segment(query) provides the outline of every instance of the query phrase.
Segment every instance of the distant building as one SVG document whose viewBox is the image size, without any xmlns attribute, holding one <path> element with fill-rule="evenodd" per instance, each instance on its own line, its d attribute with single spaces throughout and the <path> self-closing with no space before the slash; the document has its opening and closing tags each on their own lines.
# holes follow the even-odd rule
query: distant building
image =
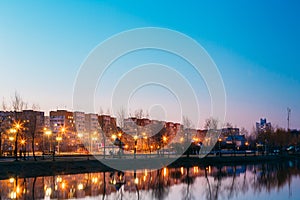
<svg viewBox="0 0 300 200">
<path fill-rule="evenodd" d="M 85 126 L 86 132 L 90 133 L 97 132 L 98 132 L 100 127 L 98 119 L 98 115 L 97 114 L 89 113 L 90 114 L 85 114 Z"/>
<path fill-rule="evenodd" d="M 98 117 L 98 121 L 100 126 L 103 131 L 107 133 L 108 132 L 112 131 L 117 130 L 116 120 L 117 119 L 108 115 L 99 115 Z"/>
<path fill-rule="evenodd" d="M 225 140 L 226 144 L 229 145 L 234 145 L 238 150 L 241 147 L 245 146 L 246 142 L 246 139 L 244 135 L 232 135 L 225 138 Z"/>
<path fill-rule="evenodd" d="M 76 128 L 75 126 L 73 112 L 68 111 L 64 110 L 58 110 L 56 111 L 50 111 L 50 127 L 52 131 L 52 133 L 53 141 L 57 141 L 56 144 L 57 149 L 61 151 L 67 151 L 69 152 L 76 151 L 77 147 L 78 140 L 76 132 Z M 58 142 L 58 137 L 61 141 L 59 146 Z"/>
<path fill-rule="evenodd" d="M 50 129 L 50 116 L 44 116 L 44 128 L 49 129 Z"/>
<path fill-rule="evenodd" d="M 76 132 L 81 134 L 85 132 L 86 131 L 85 122 L 85 113 L 83 112 L 76 111 L 73 113 L 75 128 L 76 128 Z"/>
<path fill-rule="evenodd" d="M 240 131 L 239 128 L 235 128 L 230 127 L 226 128 L 223 128 L 221 131 L 221 136 L 226 137 L 236 135 L 240 135 Z"/>
<path fill-rule="evenodd" d="M 264 133 L 268 131 L 271 131 L 272 127 L 270 122 L 267 122 L 266 118 L 263 119 L 262 117 L 260 120 L 260 122 L 256 122 L 256 130 L 257 134 L 262 133 Z"/>
</svg>

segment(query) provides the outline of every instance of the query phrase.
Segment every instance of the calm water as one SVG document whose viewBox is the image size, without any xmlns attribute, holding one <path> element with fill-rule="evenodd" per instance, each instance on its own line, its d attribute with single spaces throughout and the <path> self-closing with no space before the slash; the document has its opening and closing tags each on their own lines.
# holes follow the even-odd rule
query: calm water
<svg viewBox="0 0 300 200">
<path fill-rule="evenodd" d="M 124 172 L 111 172 L 88 173 L 71 175 L 66 173 L 62 175 L 39 177 L 24 178 L 18 177 L 11 177 L 5 180 L 0 180 L 0 199 L 107 199 L 111 200 L 122 199 L 126 200 L 137 199 L 145 200 L 156 199 L 168 199 L 172 200 L 181 199 L 278 199 L 300 199 L 300 162 L 296 160 L 283 162 L 248 165 L 226 166 L 210 166 L 202 167 L 196 166 L 192 167 L 168 168 L 153 171 L 147 170 Z"/>
</svg>

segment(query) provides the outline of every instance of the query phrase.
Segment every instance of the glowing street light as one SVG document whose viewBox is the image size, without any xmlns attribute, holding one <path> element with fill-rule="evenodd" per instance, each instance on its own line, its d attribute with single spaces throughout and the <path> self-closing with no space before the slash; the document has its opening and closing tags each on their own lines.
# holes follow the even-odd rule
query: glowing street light
<svg viewBox="0 0 300 200">
<path fill-rule="evenodd" d="M 23 127 L 23 125 L 18 121 L 17 123 L 16 121 L 13 125 L 13 127 L 14 128 L 10 129 L 10 133 L 15 134 L 15 147 L 14 151 L 15 155 L 15 159 L 17 162 L 18 158 L 18 154 L 17 156 L 18 150 L 18 140 L 19 132 Z"/>
<path fill-rule="evenodd" d="M 61 136 L 57 136 L 56 139 L 56 140 L 58 143 L 58 154 L 60 154 L 60 150 L 59 149 L 61 140 L 62 142 L 62 137 Z"/>
<path fill-rule="evenodd" d="M 163 136 L 163 142 L 162 146 L 163 150 L 163 156 L 165 152 L 164 153 L 165 145 L 166 141 L 167 143 L 167 137 L 165 136 Z"/>
<path fill-rule="evenodd" d="M 114 141 L 117 137 L 114 133 L 111 137 Z"/>
<path fill-rule="evenodd" d="M 47 128 L 44 128 L 44 133 L 48 138 L 49 146 L 49 150 L 51 153 L 51 145 L 50 138 L 49 138 L 52 133 L 52 131 L 51 130 L 47 130 Z"/>
<path fill-rule="evenodd" d="M 219 157 L 221 157 L 221 146 L 222 138 L 218 138 L 219 148 Z"/>
</svg>

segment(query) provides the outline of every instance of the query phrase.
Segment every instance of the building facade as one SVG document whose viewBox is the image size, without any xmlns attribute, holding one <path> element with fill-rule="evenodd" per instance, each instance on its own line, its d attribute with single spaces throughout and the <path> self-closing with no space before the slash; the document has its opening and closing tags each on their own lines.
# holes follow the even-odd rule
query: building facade
<svg viewBox="0 0 300 200">
<path fill-rule="evenodd" d="M 260 122 L 256 122 L 256 130 L 257 134 L 262 133 L 264 133 L 272 130 L 272 127 L 270 122 L 267 122 L 266 118 L 263 119 L 262 117 L 260 120 Z"/>
</svg>

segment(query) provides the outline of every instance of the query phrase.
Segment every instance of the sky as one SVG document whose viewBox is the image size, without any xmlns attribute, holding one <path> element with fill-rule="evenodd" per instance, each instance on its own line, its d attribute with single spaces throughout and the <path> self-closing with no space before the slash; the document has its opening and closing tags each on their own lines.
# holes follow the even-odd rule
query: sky
<svg viewBox="0 0 300 200">
<path fill-rule="evenodd" d="M 75 81 L 81 66 L 95 47 L 112 36 L 121 32 L 136 28 L 149 27 L 159 27 L 178 31 L 194 39 L 206 50 L 216 64 L 223 80 L 226 93 L 226 121 L 238 127 L 244 127 L 250 131 L 257 121 L 261 118 L 266 118 L 274 125 L 287 128 L 287 107 L 291 108 L 291 118 L 290 127 L 300 129 L 300 38 L 300 3 L 295 1 L 222 1 L 91 1 L 8 1 L 2 0 L 0 4 L 0 98 L 8 103 L 16 90 L 30 104 L 39 104 L 40 108 L 48 114 L 49 110 L 62 109 L 72 110 L 72 97 Z M 210 115 L 210 106 L 209 94 L 201 77 L 196 77 L 190 67 L 180 68 L 188 65 L 182 60 L 166 53 L 157 51 L 144 51 L 121 57 L 108 72 L 102 81 L 109 85 L 112 80 L 116 81 L 123 73 L 131 67 L 145 63 L 156 62 L 167 64 L 177 70 L 189 80 L 196 93 L 199 102 L 200 118 L 199 122 L 194 122 L 194 127 L 203 128 L 204 122 Z M 165 105 L 167 110 L 177 109 L 176 98 L 165 89 L 152 86 L 135 91 L 130 101 L 130 112 L 139 108 L 149 111 L 151 116 L 155 117 L 157 112 L 161 112 L 158 104 Z M 108 88 L 101 90 L 101 80 L 95 94 L 95 112 L 99 112 L 100 108 L 106 112 L 110 109 L 108 94 Z M 180 121 L 180 117 L 170 112 L 166 116 L 166 120 L 173 121 Z M 185 115 L 194 116 L 191 111 Z M 120 65 L 125 67 L 120 71 Z"/>
</svg>

